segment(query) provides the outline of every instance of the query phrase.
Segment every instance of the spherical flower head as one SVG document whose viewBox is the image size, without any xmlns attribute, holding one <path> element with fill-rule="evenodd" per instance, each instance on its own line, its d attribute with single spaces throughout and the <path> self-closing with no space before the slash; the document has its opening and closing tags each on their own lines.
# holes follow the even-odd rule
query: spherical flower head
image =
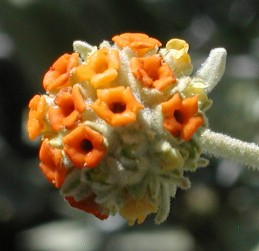
<svg viewBox="0 0 259 251">
<path fill-rule="evenodd" d="M 184 176 L 186 171 L 193 171 L 207 163 L 201 156 L 200 137 L 202 130 L 207 127 L 205 112 L 210 104 L 207 94 L 208 84 L 214 85 L 217 78 L 210 75 L 209 82 L 206 81 L 204 70 L 199 71 L 199 76 L 190 76 L 191 61 L 188 53 L 189 45 L 183 40 L 173 39 L 168 42 L 165 48 L 158 49 L 163 45 L 157 40 L 141 33 L 125 33 L 113 37 L 111 42 L 105 41 L 96 47 L 80 41 L 74 43 L 75 53 L 62 55 L 51 67 L 44 76 L 43 83 L 46 93 L 34 96 L 28 105 L 30 110 L 27 127 L 30 139 L 42 136 L 42 144 L 40 150 L 40 168 L 48 180 L 57 187 L 70 205 L 93 215 L 102 220 L 111 215 L 119 214 L 131 224 L 143 222 L 149 214 L 156 214 L 154 222 L 159 223 L 165 221 L 170 211 L 170 202 L 178 188 L 187 189 L 190 185 L 189 179 Z"/>
</svg>

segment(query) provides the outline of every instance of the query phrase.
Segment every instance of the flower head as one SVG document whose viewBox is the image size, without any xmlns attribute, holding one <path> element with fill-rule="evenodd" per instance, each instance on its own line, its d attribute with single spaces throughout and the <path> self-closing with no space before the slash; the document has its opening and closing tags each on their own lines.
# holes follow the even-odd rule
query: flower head
<svg viewBox="0 0 259 251">
<path fill-rule="evenodd" d="M 102 220 L 119 212 L 132 226 L 135 222 L 142 223 L 149 214 L 155 213 L 155 223 L 161 223 L 166 219 L 170 210 L 170 202 L 178 188 L 187 189 L 191 183 L 185 176 L 185 171 L 193 171 L 207 163 L 201 156 L 203 146 L 214 151 L 214 145 L 210 143 L 211 133 L 206 133 L 207 126 L 205 113 L 211 103 L 207 95 L 216 85 L 223 73 L 226 54 L 224 49 L 217 49 L 211 53 L 208 59 L 196 75 L 190 76 L 192 66 L 188 52 L 189 46 L 184 40 L 172 39 L 167 43 L 165 48 L 160 48 L 161 42 L 142 33 L 125 33 L 113 37 L 113 44 L 106 41 L 96 47 L 83 42 L 73 43 L 76 53 L 64 55 L 57 59 L 43 78 L 43 85 L 46 91 L 45 95 L 35 95 L 29 103 L 29 116 L 27 127 L 29 137 L 33 139 L 42 134 L 42 143 L 39 154 L 40 168 L 50 182 L 60 189 L 62 194 L 71 206 L 92 214 Z M 258 160 L 258 151 L 251 150 L 249 154 L 253 160 Z"/>
<path fill-rule="evenodd" d="M 82 167 L 92 168 L 96 167 L 102 160 L 106 153 L 106 149 L 104 145 L 104 139 L 101 134 L 93 130 L 89 127 L 85 125 L 79 125 L 78 127 L 68 134 L 63 138 L 64 150 L 68 157 L 72 162 L 76 168 L 84 168 Z"/>
<path fill-rule="evenodd" d="M 177 92 L 171 99 L 166 102 L 162 103 L 162 111 L 164 115 L 164 126 L 172 135 L 176 137 L 180 137 L 186 141 L 189 141 L 198 128 L 204 124 L 204 120 L 201 115 L 197 115 L 198 111 L 198 95 L 190 98 L 182 99 Z"/>
<path fill-rule="evenodd" d="M 177 82 L 172 71 L 169 66 L 165 63 L 163 63 L 161 57 L 158 55 L 151 55 L 153 56 L 149 56 L 141 58 L 137 58 L 135 57 L 131 59 L 130 64 L 131 70 L 134 76 L 146 87 L 153 87 L 159 90 L 160 91 L 173 84 Z"/>
<path fill-rule="evenodd" d="M 150 37 L 145 34 L 141 33 L 122 33 L 124 34 L 114 36 L 112 39 L 113 42 L 117 45 L 122 48 L 127 47 L 131 48 L 132 50 L 136 52 L 138 56 L 142 56 L 148 52 L 149 51 L 153 49 L 157 46 L 157 47 L 161 46 L 161 43 L 156 39 Z"/>
<path fill-rule="evenodd" d="M 29 113 L 27 125 L 27 129 L 29 137 L 32 140 L 36 138 L 44 128 L 44 118 L 46 107 L 46 101 L 44 97 L 45 96 L 35 95 L 30 101 L 28 106 L 30 110 Z"/>
<path fill-rule="evenodd" d="M 60 188 L 62 185 L 64 181 L 65 177 L 68 172 L 68 169 L 63 166 L 62 161 L 62 151 L 59 149 L 55 148 L 51 146 L 48 139 L 44 139 L 41 146 L 39 153 L 39 157 L 41 161 L 40 166 L 40 168 L 46 177 L 52 184 L 58 188 Z"/>
<path fill-rule="evenodd" d="M 70 78 L 71 70 L 78 65 L 79 61 L 79 56 L 76 52 L 71 54 L 65 54 L 58 58 L 50 68 L 48 72 L 45 75 L 43 79 L 43 87 L 48 91 L 53 91 L 60 88 L 68 86 L 70 83 Z"/>
<path fill-rule="evenodd" d="M 121 126 L 136 121 L 137 113 L 140 109 L 143 109 L 143 105 L 142 105 L 136 100 L 129 87 L 126 88 L 122 86 L 118 87 L 99 90 L 98 89 L 97 94 L 98 98 L 91 106 L 98 116 L 105 120 L 109 124 L 113 126 Z"/>
<path fill-rule="evenodd" d="M 109 50 L 106 48 L 104 48 L 97 51 L 88 58 L 86 63 L 81 65 L 75 69 L 75 75 L 78 81 L 82 81 L 89 80 L 92 85 L 96 88 L 104 87 L 114 80 L 115 80 L 118 74 L 119 64 L 119 62 L 120 64 L 118 51 L 113 49 Z"/>
</svg>

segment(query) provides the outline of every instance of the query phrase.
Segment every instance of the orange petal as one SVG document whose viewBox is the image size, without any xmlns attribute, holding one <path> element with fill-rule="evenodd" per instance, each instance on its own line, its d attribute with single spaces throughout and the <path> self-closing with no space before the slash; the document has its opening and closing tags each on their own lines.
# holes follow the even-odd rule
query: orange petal
<svg viewBox="0 0 259 251">
<path fill-rule="evenodd" d="M 78 121 L 80 118 L 80 114 L 77 110 L 73 110 L 69 115 L 69 116 L 64 117 L 63 120 L 63 124 L 66 128 L 70 129 L 75 126 Z"/>
<path fill-rule="evenodd" d="M 72 91 L 73 99 L 75 107 L 76 110 L 81 113 L 85 110 L 86 106 L 82 95 L 80 89 L 80 87 L 76 85 L 74 85 Z"/>
<path fill-rule="evenodd" d="M 204 118 L 201 116 L 194 116 L 196 117 L 191 117 L 188 122 L 189 123 L 184 124 L 181 133 L 181 138 L 185 140 L 185 141 L 189 141 L 193 135 L 197 130 L 198 128 L 204 124 Z"/>
<path fill-rule="evenodd" d="M 44 127 L 44 120 L 43 122 L 46 106 L 46 101 L 44 97 L 45 96 L 35 95 L 31 100 L 29 103 L 29 107 L 30 109 L 28 117 L 27 125 L 27 129 L 29 137 L 32 140 L 36 138 L 40 133 Z"/>
<path fill-rule="evenodd" d="M 48 114 L 49 122 L 51 126 L 51 127 L 54 131 L 58 131 L 62 129 L 63 125 L 63 117 L 64 119 L 63 113 L 61 108 L 52 106 L 48 109 Z"/>
<path fill-rule="evenodd" d="M 195 115 L 198 111 L 198 95 L 195 95 L 195 96 L 188 98 L 184 99 L 182 102 L 182 110 L 184 113 L 186 117 L 191 117 Z"/>
<path fill-rule="evenodd" d="M 71 196 L 69 196 L 65 197 L 65 198 L 71 206 L 92 214 L 96 216 L 98 218 L 102 220 L 107 219 L 108 217 L 108 215 L 102 214 L 99 209 L 99 205 L 95 202 L 95 195 L 90 195 L 92 196 L 89 196 L 85 199 L 78 201 L 77 201 Z"/>
<path fill-rule="evenodd" d="M 161 42 L 156 39 L 152 38 L 145 34 L 141 33 L 122 33 L 124 34 L 114 36 L 112 39 L 112 41 L 120 47 L 122 48 L 127 47 L 131 48 L 132 50 L 136 52 L 138 56 L 142 56 L 148 52 L 149 51 L 153 49 L 157 46 L 161 46 Z"/>
<path fill-rule="evenodd" d="M 180 123 L 178 119 L 175 118 L 175 111 L 179 111 L 180 110 L 182 105 L 180 104 L 182 103 L 180 95 L 177 93 L 168 101 L 161 104 L 162 106 L 162 111 L 164 115 L 164 122 L 163 124 L 166 129 L 173 135 L 177 138 L 180 134 L 182 128 L 182 124 Z"/>
</svg>

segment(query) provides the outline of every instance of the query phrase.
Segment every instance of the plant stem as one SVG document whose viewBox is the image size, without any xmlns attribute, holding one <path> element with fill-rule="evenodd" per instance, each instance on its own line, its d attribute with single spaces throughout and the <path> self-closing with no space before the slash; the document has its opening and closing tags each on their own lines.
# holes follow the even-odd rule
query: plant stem
<svg viewBox="0 0 259 251">
<path fill-rule="evenodd" d="M 232 138 L 229 136 L 219 133 L 214 132 L 208 129 L 207 129 L 202 132 L 201 137 L 201 141 L 202 147 L 204 152 L 215 156 L 225 158 L 230 160 L 244 165 L 248 167 L 251 167 L 259 171 L 259 146 L 254 143 L 250 143 L 244 142 L 240 140 Z"/>
</svg>

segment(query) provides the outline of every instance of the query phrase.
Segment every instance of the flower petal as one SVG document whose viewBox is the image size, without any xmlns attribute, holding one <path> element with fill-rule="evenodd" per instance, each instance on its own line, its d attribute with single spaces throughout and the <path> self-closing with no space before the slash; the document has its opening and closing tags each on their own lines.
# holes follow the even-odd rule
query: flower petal
<svg viewBox="0 0 259 251">
<path fill-rule="evenodd" d="M 44 127 L 44 116 L 46 108 L 46 101 L 44 97 L 45 96 L 35 95 L 30 101 L 28 106 L 30 109 L 27 124 L 27 129 L 29 137 L 32 140 L 36 138 L 40 133 Z"/>
<path fill-rule="evenodd" d="M 108 215 L 102 214 L 99 210 L 99 206 L 95 201 L 95 195 L 91 195 L 85 199 L 79 201 L 75 200 L 72 196 L 69 196 L 65 197 L 65 198 L 71 206 L 92 214 L 96 216 L 98 218 L 102 220 L 107 219 L 108 217 Z"/>
</svg>

